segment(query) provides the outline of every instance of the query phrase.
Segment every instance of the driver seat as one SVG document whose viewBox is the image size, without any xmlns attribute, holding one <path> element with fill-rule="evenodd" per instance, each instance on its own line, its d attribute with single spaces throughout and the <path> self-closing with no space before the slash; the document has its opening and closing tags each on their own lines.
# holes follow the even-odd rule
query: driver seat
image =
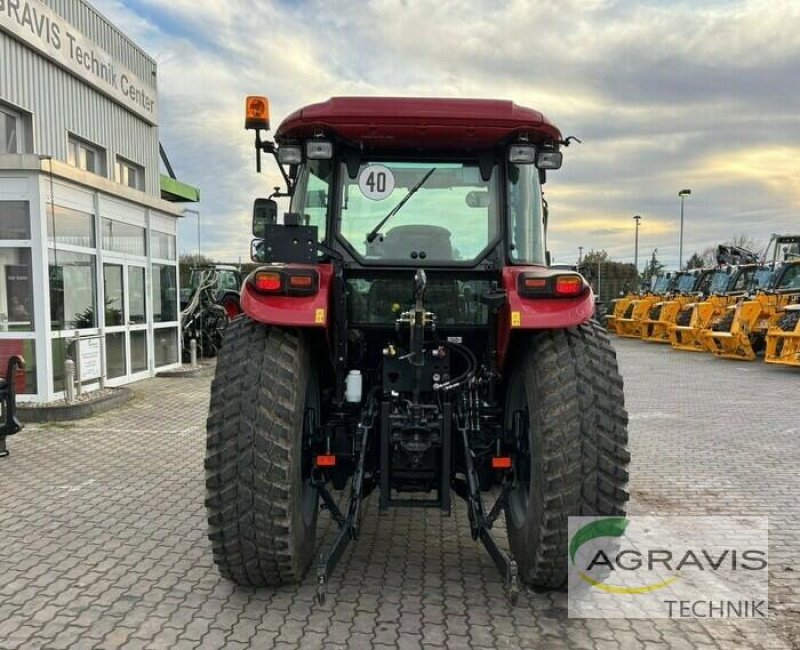
<svg viewBox="0 0 800 650">
<path fill-rule="evenodd" d="M 450 231 L 440 226 L 428 225 L 408 225 L 395 227 L 386 232 L 383 238 L 383 259 L 410 259 L 413 251 L 419 255 L 425 253 L 423 259 L 442 261 L 450 261 L 453 257 Z"/>
</svg>

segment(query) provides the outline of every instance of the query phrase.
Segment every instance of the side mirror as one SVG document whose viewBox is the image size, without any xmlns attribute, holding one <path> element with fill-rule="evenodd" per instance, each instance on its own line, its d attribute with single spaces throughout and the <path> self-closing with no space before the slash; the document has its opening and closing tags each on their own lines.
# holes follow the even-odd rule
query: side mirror
<svg viewBox="0 0 800 650">
<path fill-rule="evenodd" d="M 277 223 L 277 203 L 271 199 L 257 198 L 254 202 L 253 212 L 252 231 L 254 236 L 260 238 L 264 237 L 265 230 L 267 225 L 273 225 Z"/>
</svg>

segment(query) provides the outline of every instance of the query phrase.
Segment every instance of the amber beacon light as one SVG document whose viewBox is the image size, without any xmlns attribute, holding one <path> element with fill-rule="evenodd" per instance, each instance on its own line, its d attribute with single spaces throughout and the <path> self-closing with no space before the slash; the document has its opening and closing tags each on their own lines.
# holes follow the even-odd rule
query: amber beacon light
<svg viewBox="0 0 800 650">
<path fill-rule="evenodd" d="M 263 96 L 248 96 L 246 99 L 246 110 L 245 129 L 269 129 L 269 100 Z"/>
</svg>

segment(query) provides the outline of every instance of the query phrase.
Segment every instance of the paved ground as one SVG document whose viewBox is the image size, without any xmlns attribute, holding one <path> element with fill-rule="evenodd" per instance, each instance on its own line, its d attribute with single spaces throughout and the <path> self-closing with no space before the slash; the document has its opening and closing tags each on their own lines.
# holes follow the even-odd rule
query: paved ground
<svg viewBox="0 0 800 650">
<path fill-rule="evenodd" d="M 495 570 L 483 550 L 469 538 L 465 509 L 460 504 L 449 519 L 431 511 L 396 511 L 378 518 L 372 498 L 362 539 L 347 552 L 334 577 L 326 606 L 315 605 L 312 580 L 296 588 L 254 590 L 238 588 L 218 578 L 206 540 L 202 460 L 209 379 L 153 379 L 135 385 L 136 399 L 121 409 L 78 424 L 32 426 L 9 442 L 13 456 L 0 462 L 0 648 L 317 648 L 415 647 L 482 648 L 796 648 L 800 646 L 800 432 L 797 416 L 798 372 L 758 364 L 728 362 L 622 339 L 618 344 L 631 419 L 633 514 L 769 514 L 772 618 L 767 622 L 728 623 L 693 621 L 569 620 L 564 594 L 522 594 L 518 607 L 510 608 Z M 332 529 L 328 525 L 321 536 L 329 540 Z"/>
</svg>

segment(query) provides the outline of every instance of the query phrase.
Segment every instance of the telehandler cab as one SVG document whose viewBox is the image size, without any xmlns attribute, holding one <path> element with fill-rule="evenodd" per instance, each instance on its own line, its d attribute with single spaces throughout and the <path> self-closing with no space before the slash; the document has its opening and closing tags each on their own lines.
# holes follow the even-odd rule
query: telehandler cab
<svg viewBox="0 0 800 650">
<path fill-rule="evenodd" d="M 245 127 L 254 129 L 258 169 L 262 152 L 276 156 L 291 203 L 280 222 L 273 199 L 255 200 L 253 259 L 262 265 L 242 283 L 242 314 L 226 330 L 212 386 L 207 431 L 207 512 L 215 562 L 224 576 L 244 585 L 276 585 L 300 581 L 317 553 L 318 598 L 324 600 L 328 579 L 349 541 L 359 536 L 365 497 L 377 490 L 379 511 L 400 507 L 431 507 L 450 513 L 452 493 L 466 500 L 472 537 L 482 542 L 502 574 L 512 601 L 521 581 L 542 588 L 561 588 L 567 576 L 567 518 L 572 515 L 623 515 L 628 497 L 627 417 L 615 353 L 603 328 L 590 318 L 595 306 L 591 289 L 577 272 L 548 269 L 545 237 L 547 216 L 541 190 L 548 171 L 560 168 L 565 138 L 541 113 L 509 102 L 491 100 L 340 97 L 301 108 L 282 121 L 272 141 L 261 138 L 269 123 L 269 104 L 265 97 L 249 97 Z M 321 504 L 340 527 L 334 542 L 318 555 L 314 535 Z M 503 517 L 508 533 L 508 551 L 497 544 L 491 530 Z M 342 509 L 333 493 L 344 490 L 350 493 Z"/>
</svg>

